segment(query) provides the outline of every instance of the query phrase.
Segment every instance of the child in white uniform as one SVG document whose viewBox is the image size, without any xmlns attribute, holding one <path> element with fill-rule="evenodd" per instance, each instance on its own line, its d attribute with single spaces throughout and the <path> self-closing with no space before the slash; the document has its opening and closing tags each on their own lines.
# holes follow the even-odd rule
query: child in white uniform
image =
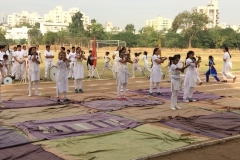
<svg viewBox="0 0 240 160">
<path fill-rule="evenodd" d="M 29 95 L 27 96 L 32 96 L 32 85 L 34 82 L 35 91 L 35 95 L 38 95 L 38 82 L 40 79 L 40 68 L 39 66 L 40 62 L 40 58 L 36 50 L 36 47 L 32 47 L 29 49 L 28 58 L 29 70 L 28 74 L 29 78 Z"/>
<path fill-rule="evenodd" d="M 142 60 L 143 58 L 144 64 L 143 71 L 148 70 L 150 73 L 151 71 L 151 70 L 149 66 L 148 57 L 148 52 L 144 51 L 144 54 Z"/>
<path fill-rule="evenodd" d="M 170 61 L 172 61 L 172 57 L 168 57 L 168 65 L 166 67 L 168 68 L 168 72 L 169 76 L 168 74 L 169 78 L 168 82 L 170 83 L 171 81 L 171 66 L 172 62 Z"/>
<path fill-rule="evenodd" d="M 179 61 L 178 55 L 174 55 L 176 56 L 172 57 L 172 64 L 170 64 L 171 80 L 171 89 L 172 93 L 171 100 L 171 107 L 170 107 L 172 110 L 181 109 L 178 105 L 177 107 L 178 96 L 178 93 L 180 89 L 181 83 L 182 83 L 181 80 L 181 72 L 182 72 L 189 66 L 183 67 L 181 67 L 178 65 Z"/>
<path fill-rule="evenodd" d="M 194 58 L 194 53 L 193 51 L 189 51 L 187 54 L 186 62 L 186 66 L 188 66 L 185 77 L 184 82 L 184 94 L 183 101 L 186 102 L 194 102 L 197 100 L 192 99 L 192 94 L 193 96 L 194 89 L 196 85 L 197 78 L 197 74 L 195 68 L 199 63 L 200 63 L 201 59 L 199 56 L 197 61 L 194 61 L 193 56 Z"/>
<path fill-rule="evenodd" d="M 232 73 L 230 72 L 232 68 L 231 55 L 230 55 L 228 47 L 225 47 L 223 51 L 224 51 L 223 59 L 224 63 L 224 65 L 222 71 L 223 81 L 221 82 L 227 82 L 227 76 L 231 77 L 233 80 L 233 84 L 236 80 L 236 76 L 232 75 Z"/>
<path fill-rule="evenodd" d="M 174 56 L 178 56 L 177 57 L 179 60 L 178 64 L 179 68 L 183 68 L 185 66 L 183 61 L 181 60 L 181 56 L 182 55 L 178 54 Z M 184 77 L 184 76 L 183 72 L 181 75 L 180 73 L 181 82 L 179 92 L 182 93 L 183 93 L 182 87 L 182 83 L 183 83 L 182 77 Z"/>
<path fill-rule="evenodd" d="M 77 92 L 83 93 L 82 86 L 82 81 L 84 77 L 84 69 L 82 61 L 85 60 L 87 60 L 84 55 L 84 52 L 80 50 L 82 49 L 79 47 L 77 47 L 76 52 L 75 61 L 73 73 L 74 73 L 74 81 L 75 89 L 75 93 L 79 93 Z"/>
<path fill-rule="evenodd" d="M 9 69 L 10 65 L 9 66 L 10 63 L 8 59 L 8 55 L 4 54 L 6 55 L 3 55 L 3 59 L 2 64 L 3 66 L 2 71 L 3 69 L 3 73 L 6 77 L 6 75 L 10 75 L 10 67 Z"/>
<path fill-rule="evenodd" d="M 109 70 L 114 71 L 110 68 L 111 66 L 111 62 L 110 64 L 111 58 L 109 58 L 109 54 L 111 53 L 107 52 L 105 54 L 104 60 L 104 64 L 103 69 L 100 75 L 101 77 L 103 75 L 106 68 Z M 112 75 L 115 77 L 115 74 Z"/>
<path fill-rule="evenodd" d="M 138 62 L 139 62 L 139 58 L 138 58 L 141 53 L 135 53 L 135 57 L 133 61 L 133 64 L 132 73 L 133 74 L 132 78 L 135 78 L 135 71 L 139 71 L 143 73 L 141 74 L 144 75 L 144 74 L 143 70 L 139 67 Z"/>
<path fill-rule="evenodd" d="M 53 61 L 54 55 L 50 50 L 50 46 L 46 46 L 46 51 L 44 52 L 45 60 L 45 76 L 44 80 L 47 80 L 48 76 L 49 70 L 53 65 Z"/>
<path fill-rule="evenodd" d="M 26 62 L 25 58 L 27 58 L 26 52 L 21 50 L 21 45 L 17 45 L 17 50 L 14 54 L 15 64 L 16 73 L 16 77 L 15 80 L 17 81 L 23 78 L 24 78 L 24 77 L 26 70 Z"/>
<path fill-rule="evenodd" d="M 64 52 L 60 52 L 58 56 L 57 66 L 56 83 L 56 88 L 57 102 L 60 103 L 60 93 L 63 93 L 64 95 L 64 101 L 68 101 L 67 97 L 66 99 L 66 94 L 68 91 L 68 69 L 69 65 L 68 61 L 66 57 L 66 53 Z"/>
<path fill-rule="evenodd" d="M 75 74 L 73 73 L 75 60 L 76 52 L 75 47 L 72 47 L 72 50 L 69 54 L 69 60 L 71 61 L 70 64 L 69 69 L 69 73 L 68 77 L 71 78 L 75 77 L 73 75 Z"/>
<path fill-rule="evenodd" d="M 152 61 L 152 68 L 150 78 L 150 86 L 149 95 L 153 96 L 152 90 L 153 86 L 153 83 L 156 83 L 157 89 L 157 95 L 163 95 L 160 92 L 160 87 L 161 77 L 162 75 L 160 63 L 161 64 L 162 62 L 163 64 L 166 59 L 166 58 L 161 59 L 159 55 L 160 51 L 159 48 L 155 48 L 153 52 Z"/>
<path fill-rule="evenodd" d="M 122 100 L 121 96 L 120 95 L 121 85 L 123 88 L 123 100 L 126 100 L 126 93 L 128 80 L 129 76 L 129 72 L 127 63 L 133 63 L 130 59 L 130 55 L 128 52 L 126 55 L 126 49 L 127 48 L 123 47 L 120 52 L 120 54 L 118 58 L 117 59 L 118 63 L 119 62 L 118 68 L 117 83 L 118 84 L 117 89 L 117 98 L 118 100 Z"/>
<path fill-rule="evenodd" d="M 117 59 L 119 56 L 119 52 L 121 49 L 121 47 L 118 47 L 116 51 L 114 52 L 112 57 L 114 61 L 113 64 L 113 70 L 114 78 L 117 78 L 118 69 L 118 65 L 119 61 L 118 63 Z"/>
<path fill-rule="evenodd" d="M 2 70 L 3 66 L 0 62 L 0 74 L 1 72 L 0 81 L 0 107 L 4 108 L 5 107 L 2 103 L 1 92 L 1 87 L 3 80 L 5 76 Z"/>
</svg>

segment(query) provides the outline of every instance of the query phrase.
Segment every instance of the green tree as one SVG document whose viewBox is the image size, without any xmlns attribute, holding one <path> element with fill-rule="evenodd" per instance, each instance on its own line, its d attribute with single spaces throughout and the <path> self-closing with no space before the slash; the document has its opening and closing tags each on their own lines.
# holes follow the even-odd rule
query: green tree
<svg viewBox="0 0 240 160">
<path fill-rule="evenodd" d="M 187 43 L 184 37 L 181 35 L 177 33 L 170 31 L 166 34 L 165 35 L 165 47 L 170 48 L 185 48 L 187 47 Z"/>
<path fill-rule="evenodd" d="M 91 22 L 91 24 L 97 23 L 96 19 L 92 19 Z"/>
<path fill-rule="evenodd" d="M 105 35 L 104 28 L 102 25 L 103 24 L 96 23 L 92 23 L 89 27 L 88 25 L 89 37 L 91 38 L 95 36 L 96 36 L 97 39 L 101 40 L 105 39 L 106 33 Z"/>
<path fill-rule="evenodd" d="M 132 47 L 137 46 L 138 41 L 139 39 L 139 35 L 137 35 L 131 32 L 120 32 L 120 33 L 113 35 L 112 35 L 111 39 L 114 40 L 121 40 L 126 42 L 127 44 L 127 46 Z"/>
<path fill-rule="evenodd" d="M 27 44 L 27 40 L 24 38 L 25 39 L 20 39 L 19 43 L 22 45 Z"/>
<path fill-rule="evenodd" d="M 57 43 L 58 43 L 59 38 L 57 33 L 53 32 L 47 32 L 44 36 L 44 43 L 48 45 L 53 45 Z"/>
<path fill-rule="evenodd" d="M 6 32 L 1 28 L 0 29 L 0 44 L 5 44 L 7 41 L 5 37 Z"/>
<path fill-rule="evenodd" d="M 141 30 L 141 34 L 139 36 L 138 46 L 141 47 L 154 47 L 158 46 L 158 41 L 161 37 L 162 39 L 161 34 L 163 33 L 156 31 L 155 31 L 153 27 L 143 27 Z"/>
<path fill-rule="evenodd" d="M 40 29 L 40 23 L 38 22 L 36 23 L 35 23 L 34 27 L 38 29 Z"/>
<path fill-rule="evenodd" d="M 182 34 L 186 35 L 186 36 L 188 40 L 188 47 L 191 48 L 192 46 L 192 41 L 198 32 L 201 31 L 208 22 L 208 17 L 204 14 L 199 13 L 195 12 L 191 13 L 187 11 L 185 11 L 177 15 L 173 22 L 172 27 L 173 31 L 178 32 L 176 31 L 181 30 L 182 32 Z"/>
<path fill-rule="evenodd" d="M 71 35 L 78 36 L 83 36 L 84 32 L 83 19 L 83 14 L 79 12 L 77 12 L 72 18 L 72 23 L 70 23 L 68 29 Z"/>
<path fill-rule="evenodd" d="M 22 23 L 21 23 L 15 26 L 17 28 L 23 28 L 21 27 L 26 26 L 28 28 L 32 28 L 33 27 L 30 23 L 24 22 Z"/>
<path fill-rule="evenodd" d="M 131 33 L 135 32 L 135 28 L 133 24 L 127 24 L 125 28 L 125 31 L 128 32 L 133 32 Z"/>
<path fill-rule="evenodd" d="M 43 38 L 42 34 L 40 30 L 34 27 L 34 28 L 29 30 L 28 33 L 30 40 L 32 44 L 41 44 Z"/>
</svg>

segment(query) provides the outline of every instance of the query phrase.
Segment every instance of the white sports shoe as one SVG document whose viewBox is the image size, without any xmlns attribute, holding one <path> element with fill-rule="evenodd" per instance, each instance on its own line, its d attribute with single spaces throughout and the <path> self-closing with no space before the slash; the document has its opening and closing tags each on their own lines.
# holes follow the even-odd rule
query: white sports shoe
<svg viewBox="0 0 240 160">
<path fill-rule="evenodd" d="M 169 108 L 172 110 L 176 110 L 176 108 L 172 107 Z"/>
<path fill-rule="evenodd" d="M 189 101 L 192 102 L 196 102 L 197 100 L 189 98 Z"/>
<path fill-rule="evenodd" d="M 183 102 L 188 103 L 189 103 L 189 100 L 187 99 L 183 99 Z"/>
<path fill-rule="evenodd" d="M 33 95 L 29 94 L 28 97 L 31 97 Z"/>
</svg>

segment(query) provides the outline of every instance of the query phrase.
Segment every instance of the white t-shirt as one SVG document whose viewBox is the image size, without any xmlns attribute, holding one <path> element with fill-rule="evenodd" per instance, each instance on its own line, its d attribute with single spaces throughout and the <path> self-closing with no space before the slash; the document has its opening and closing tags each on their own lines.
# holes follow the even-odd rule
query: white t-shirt
<svg viewBox="0 0 240 160">
<path fill-rule="evenodd" d="M 21 51 L 24 52 L 25 55 L 27 55 L 27 50 L 22 49 Z"/>
<path fill-rule="evenodd" d="M 76 53 L 70 52 L 69 55 L 69 59 L 72 61 L 70 62 L 75 62 L 75 59 Z"/>
<path fill-rule="evenodd" d="M 22 51 L 17 51 L 15 52 L 14 53 L 14 58 L 15 56 L 18 60 L 22 60 L 27 56 L 26 52 Z"/>
<path fill-rule="evenodd" d="M 104 63 L 107 63 L 109 60 L 109 56 L 105 56 L 104 59 Z"/>
<path fill-rule="evenodd" d="M 171 64 L 170 68 L 171 76 L 175 78 L 180 78 L 180 75 L 182 73 L 178 70 L 175 69 L 180 68 L 182 67 L 179 67 L 178 63 L 177 65 L 173 64 Z"/>
<path fill-rule="evenodd" d="M 117 60 L 119 57 L 119 51 L 116 51 L 112 54 L 115 55 L 115 59 L 113 59 L 117 62 L 119 61 Z"/>
<path fill-rule="evenodd" d="M 160 66 L 159 63 L 155 62 L 155 60 L 160 58 L 160 56 L 154 55 L 153 54 L 152 59 L 153 66 Z"/>
<path fill-rule="evenodd" d="M 48 53 L 47 49 L 44 53 L 45 61 L 48 62 L 52 62 L 52 58 L 46 58 L 46 56 L 54 56 L 54 55 L 50 50 Z"/>
<path fill-rule="evenodd" d="M 138 63 L 138 59 L 139 61 L 138 57 L 135 57 L 133 61 L 133 63 Z"/>
<path fill-rule="evenodd" d="M 123 59 L 119 57 L 115 58 L 118 60 L 116 61 L 120 63 L 118 63 L 118 69 L 127 69 L 128 66 L 127 63 L 123 63 L 119 62 L 119 61 Z"/>
<path fill-rule="evenodd" d="M 3 55 L 6 53 L 1 51 L 0 51 L 0 60 L 3 60 Z"/>
<path fill-rule="evenodd" d="M 145 64 L 148 64 L 148 59 L 147 55 L 143 55 L 143 58 L 141 59 L 143 59 Z"/>
<path fill-rule="evenodd" d="M 226 59 L 225 64 L 227 62 L 231 62 L 230 54 L 227 52 L 225 52 L 223 56 L 223 59 Z"/>
<path fill-rule="evenodd" d="M 183 61 L 180 59 L 178 63 L 179 68 L 183 68 Z"/>
</svg>

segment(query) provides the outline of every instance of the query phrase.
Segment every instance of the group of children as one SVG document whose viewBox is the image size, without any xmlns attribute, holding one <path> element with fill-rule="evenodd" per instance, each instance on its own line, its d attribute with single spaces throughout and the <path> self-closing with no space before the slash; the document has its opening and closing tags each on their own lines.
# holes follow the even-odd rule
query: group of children
<svg viewBox="0 0 240 160">
<path fill-rule="evenodd" d="M 165 62 L 168 58 L 160 56 L 161 51 L 158 47 L 153 50 L 153 54 L 151 58 L 152 66 L 149 66 L 147 52 L 144 52 L 143 58 L 144 62 L 144 66 L 143 71 L 138 65 L 139 58 L 140 53 L 135 53 L 135 57 L 132 62 L 130 54 L 131 50 L 124 47 L 118 47 L 113 56 L 114 61 L 113 68 L 110 68 L 111 64 L 110 63 L 109 52 L 106 52 L 104 59 L 104 67 L 101 76 L 106 68 L 113 71 L 113 74 L 117 81 L 117 100 L 126 100 L 126 94 L 128 79 L 130 75 L 128 67 L 128 63 L 133 64 L 133 77 L 136 70 L 141 71 L 144 75 L 144 70 L 150 71 L 150 80 L 149 95 L 153 96 L 153 84 L 156 83 L 157 90 L 156 94 L 161 96 L 160 88 L 160 84 L 163 73 L 162 74 L 161 64 Z M 58 55 L 56 81 L 56 87 L 57 101 L 60 102 L 60 93 L 64 93 L 64 101 L 68 101 L 66 94 L 68 91 L 68 78 L 74 78 L 75 93 L 83 93 L 82 85 L 82 81 L 84 78 L 84 69 L 82 61 L 87 59 L 87 65 L 89 72 L 88 77 L 93 76 L 94 68 L 93 62 L 98 58 L 93 56 L 91 49 L 89 52 L 89 56 L 85 58 L 85 52 L 79 47 L 72 47 L 72 51 L 68 50 L 65 53 L 65 48 L 61 46 L 61 50 Z M 29 48 L 28 55 L 25 47 L 23 50 L 19 44 L 14 50 L 12 55 L 13 59 L 9 60 L 9 56 L 3 48 L 4 47 L 0 46 L 0 65 L 2 78 L 11 73 L 10 72 L 11 64 L 13 63 L 11 74 L 15 73 L 16 80 L 19 80 L 24 74 L 27 64 L 29 82 L 29 96 L 32 96 L 32 86 L 34 83 L 35 95 L 38 95 L 38 83 L 40 79 L 40 64 L 42 60 L 40 52 L 38 49 L 39 45 Z M 182 73 L 186 70 L 184 81 L 184 91 L 183 102 L 192 102 L 197 101 L 192 98 L 194 90 L 199 74 L 196 70 L 200 65 L 201 57 L 194 58 L 194 51 L 188 51 L 185 63 L 181 60 L 181 55 L 175 55 L 169 59 L 169 74 L 171 85 L 172 96 L 171 97 L 171 110 L 182 109 L 177 105 L 178 97 L 178 93 L 182 91 Z M 224 48 L 224 58 L 223 56 L 224 65 L 222 73 L 223 75 L 223 82 L 227 82 L 226 77 L 229 76 L 233 78 L 234 83 L 236 80 L 236 76 L 233 76 L 230 71 L 232 66 L 231 60 L 231 56 L 227 48 Z M 45 78 L 47 78 L 49 70 L 53 65 L 54 54 L 50 50 L 50 46 L 46 46 L 46 51 L 44 52 L 45 62 Z M 217 72 L 213 65 L 215 65 L 213 56 L 209 56 L 209 63 L 205 65 L 210 67 L 209 68 L 206 73 L 206 82 L 209 82 L 209 75 L 211 75 L 215 78 L 217 82 L 221 82 L 217 76 Z M 124 95 L 120 95 L 122 89 Z M 25 61 L 27 57 L 27 63 Z"/>
</svg>

